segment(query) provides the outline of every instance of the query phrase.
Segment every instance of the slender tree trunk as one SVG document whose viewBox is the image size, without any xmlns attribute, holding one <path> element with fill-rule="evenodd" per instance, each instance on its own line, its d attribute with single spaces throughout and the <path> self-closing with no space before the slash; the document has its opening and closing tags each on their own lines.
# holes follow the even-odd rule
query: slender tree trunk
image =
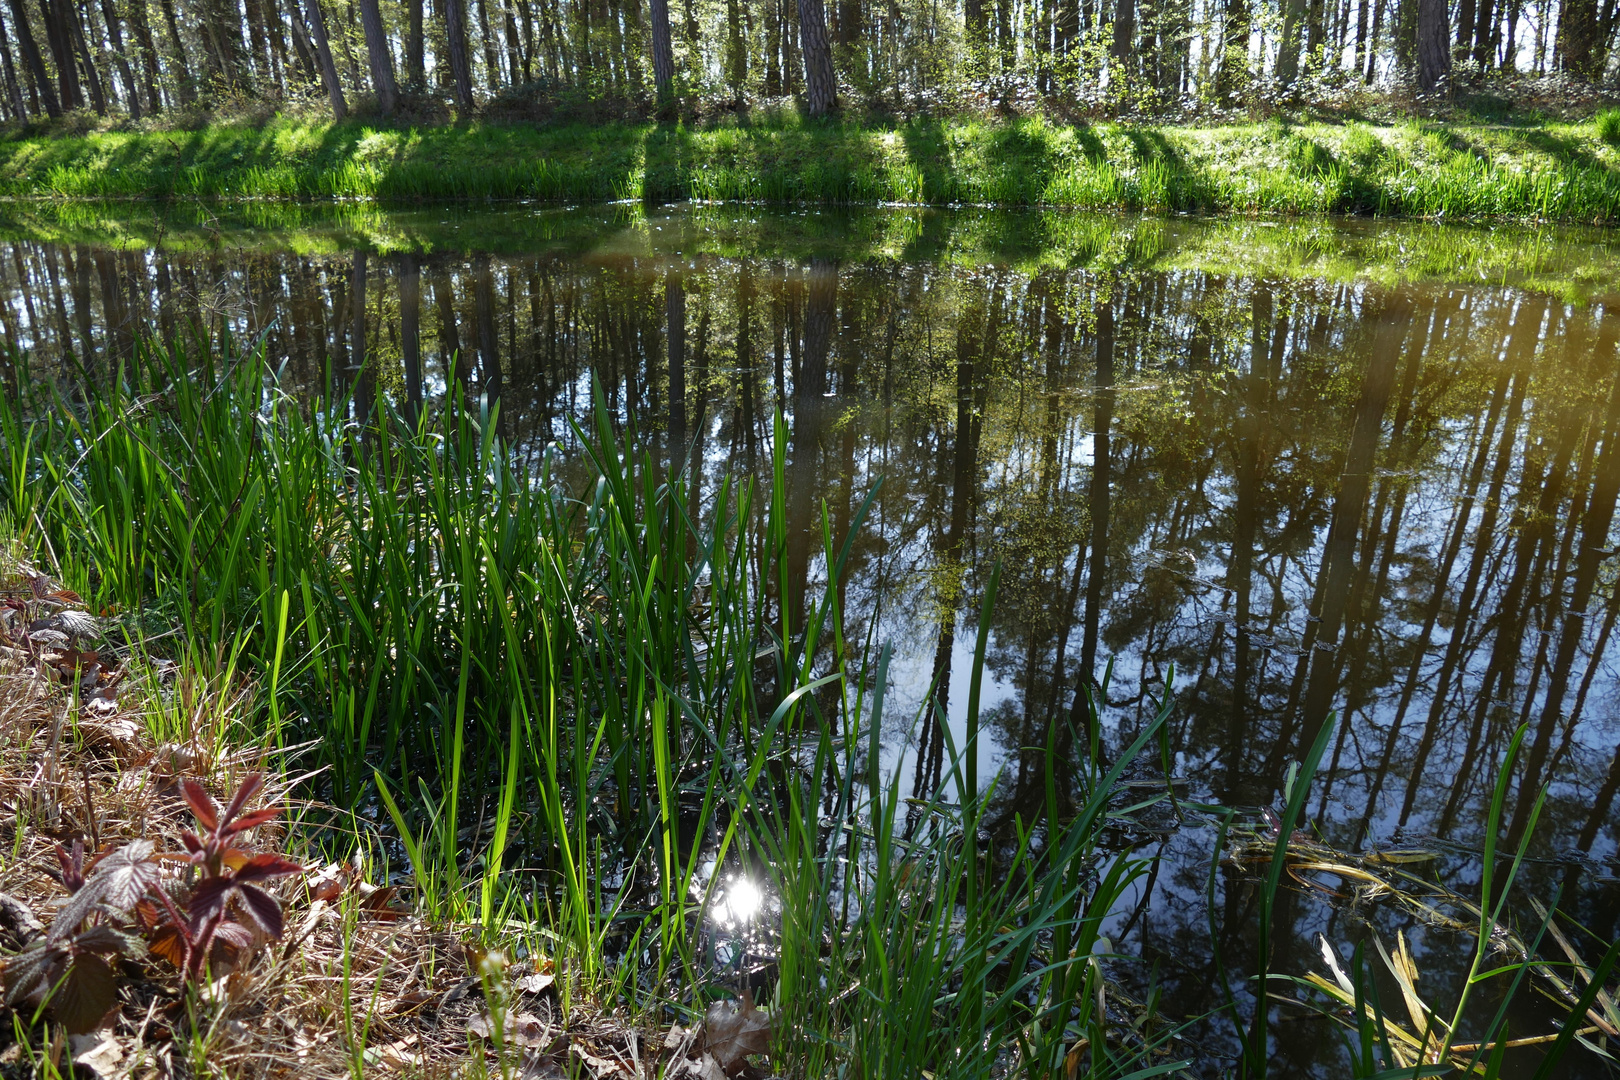
<svg viewBox="0 0 1620 1080">
<path fill-rule="evenodd" d="M 825 116 L 836 107 L 836 86 L 826 25 L 823 0 L 797 0 L 805 78 L 807 110 L 811 117 Z"/>
<path fill-rule="evenodd" d="M 26 121 L 28 116 L 14 66 L 9 38 L 5 28 L 3 18 L 0 18 L 0 62 L 3 62 L 3 70 L 7 99 L 18 120 Z"/>
<path fill-rule="evenodd" d="M 1594 56 L 1602 53 L 1598 30 L 1597 7 L 1595 0 L 1563 0 L 1558 21 L 1555 50 L 1555 61 L 1559 68 L 1582 79 L 1596 81 L 1602 72 L 1594 62 Z"/>
<path fill-rule="evenodd" d="M 486 69 L 485 73 L 489 91 L 493 95 L 499 93 L 502 88 L 503 77 L 495 38 L 491 30 L 487 0 L 476 0 L 476 8 Z"/>
<path fill-rule="evenodd" d="M 412 92 L 421 92 L 425 87 L 425 51 L 424 0 L 406 0 L 407 12 L 407 23 L 405 63 L 407 85 Z"/>
<path fill-rule="evenodd" d="M 31 29 L 24 0 L 10 0 L 19 47 L 24 63 L 34 79 L 39 96 L 48 115 L 52 118 L 60 117 L 63 109 L 46 73 L 43 61 Z"/>
<path fill-rule="evenodd" d="M 674 111 L 674 100 L 673 87 L 674 65 L 668 6 L 668 0 L 648 0 L 652 62 L 658 113 L 661 119 L 672 119 Z"/>
<path fill-rule="evenodd" d="M 191 67 L 187 62 L 187 55 L 179 31 L 174 0 L 159 0 L 171 53 L 171 68 L 175 73 L 175 88 L 182 107 L 196 102 L 196 90 Z M 309 0 L 311 4 L 318 0 Z"/>
<path fill-rule="evenodd" d="M 84 80 L 90 96 L 91 105 L 98 115 L 107 115 L 107 98 L 104 85 L 84 28 L 84 21 L 78 8 L 65 0 L 61 0 L 61 4 L 75 51 L 84 70 Z"/>
<path fill-rule="evenodd" d="M 379 111 L 386 117 L 392 116 L 397 109 L 397 89 L 392 55 L 388 38 L 383 25 L 378 0 L 359 0 L 361 20 L 366 42 L 372 83 L 378 98 Z"/>
<path fill-rule="evenodd" d="M 1292 89 L 1298 79 L 1300 56 L 1300 29 L 1305 9 L 1305 0 L 1285 0 L 1282 23 L 1274 69 L 1278 84 L 1286 89 Z"/>
<path fill-rule="evenodd" d="M 145 0 L 128 0 L 127 18 L 140 55 L 142 82 L 149 112 L 154 115 L 162 111 L 163 103 L 159 88 L 159 60 L 147 13 Z"/>
<path fill-rule="evenodd" d="M 59 96 L 64 110 L 70 110 L 84 106 L 84 99 L 73 49 L 72 35 L 66 17 L 71 5 L 70 0 L 39 0 L 46 27 L 48 40 L 57 75 Z"/>
<path fill-rule="evenodd" d="M 1382 28 L 1382 23 L 1387 0 L 1372 0 L 1374 7 L 1369 39 L 1370 43 L 1367 49 L 1364 81 L 1365 85 L 1371 85 L 1376 81 L 1378 51 L 1377 44 Z"/>
<path fill-rule="evenodd" d="M 470 59 L 469 55 L 464 0 L 443 0 L 443 9 L 446 32 L 448 60 L 453 79 L 457 104 L 464 114 L 471 111 L 474 105 Z"/>
<path fill-rule="evenodd" d="M 347 117 L 347 106 L 342 87 L 331 51 L 320 0 L 304 0 L 308 28 L 324 85 L 336 120 L 341 121 Z"/>
<path fill-rule="evenodd" d="M 123 84 L 130 114 L 134 119 L 140 119 L 142 115 L 140 92 L 130 65 L 125 57 L 119 16 L 116 9 L 115 0 L 102 0 L 101 7 L 107 29 L 115 65 Z"/>
</svg>

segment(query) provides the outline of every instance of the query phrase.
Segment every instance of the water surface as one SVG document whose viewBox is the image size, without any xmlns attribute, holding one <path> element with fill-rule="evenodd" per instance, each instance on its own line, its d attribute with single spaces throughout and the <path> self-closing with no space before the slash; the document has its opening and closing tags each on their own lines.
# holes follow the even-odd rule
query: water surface
<svg viewBox="0 0 1620 1080">
<path fill-rule="evenodd" d="M 895 646 L 887 759 L 917 794 L 938 783 L 946 733 L 924 703 L 937 701 L 960 746 L 970 660 L 986 578 L 1000 565 L 1000 591 L 990 619 L 989 735 L 978 751 L 1003 820 L 1045 800 L 1047 732 L 1073 715 L 1082 684 L 1099 696 L 1105 754 L 1131 741 L 1172 681 L 1176 704 L 1167 747 L 1180 799 L 1234 808 L 1239 825 L 1262 830 L 1293 762 L 1335 716 L 1326 766 L 1307 808 L 1323 839 L 1351 853 L 1396 846 L 1431 853 L 1422 873 L 1464 894 L 1477 893 L 1485 808 L 1511 733 L 1528 723 L 1526 766 L 1508 801 L 1509 834 L 1525 830 L 1536 789 L 1551 786 L 1532 844 L 1532 891 L 1564 887 L 1564 904 L 1605 941 L 1620 933 L 1617 850 L 1616 509 L 1620 483 L 1620 278 L 1610 234 L 1335 222 L 1213 222 L 965 211 L 770 212 L 756 208 L 432 208 L 400 213 L 259 206 L 149 211 L 6 207 L 0 218 L 0 333 L 69 380 L 111 372 L 140 336 L 206 326 L 264 343 L 288 384 L 426 408 L 449 391 L 499 401 L 502 431 L 521 455 L 557 444 L 576 480 L 584 475 L 571 422 L 588 408 L 594 379 L 612 408 L 705 491 L 726 475 L 766 475 L 776 415 L 785 421 L 795 605 L 824 581 L 823 525 L 841 537 L 872 494 L 843 585 L 846 630 Z M 1113 931 L 1158 966 L 1172 1016 L 1215 1006 L 1208 888 L 1223 953 L 1252 956 L 1252 892 L 1238 867 L 1211 869 L 1215 815 L 1189 810 L 1122 824 L 1130 844 L 1163 857 Z M 1335 903 L 1322 889 L 1288 893 L 1275 971 L 1319 970 L 1310 937 L 1319 930 L 1346 947 L 1367 931 L 1408 932 L 1436 1001 L 1466 972 L 1465 944 L 1400 910 Z M 1331 1074 L 1339 1050 L 1320 1023 L 1280 1024 L 1277 1062 Z M 1230 1028 L 1203 1031 L 1212 1071 L 1231 1048 Z M 1546 1030 L 1546 1015 L 1529 1010 L 1513 1030 Z"/>
</svg>

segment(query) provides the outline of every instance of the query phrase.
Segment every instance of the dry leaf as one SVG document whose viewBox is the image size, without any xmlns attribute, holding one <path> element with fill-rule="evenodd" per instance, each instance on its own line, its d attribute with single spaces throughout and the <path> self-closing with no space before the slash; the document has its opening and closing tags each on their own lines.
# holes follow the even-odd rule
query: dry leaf
<svg viewBox="0 0 1620 1080">
<path fill-rule="evenodd" d="M 69 1043 L 74 1065 L 89 1070 L 97 1077 L 111 1077 L 119 1071 L 117 1067 L 124 1057 L 123 1049 L 107 1030 L 69 1037 Z"/>
<path fill-rule="evenodd" d="M 531 1047 L 544 1049 L 550 1046 L 560 1033 L 530 1013 L 520 1013 L 506 1012 L 502 1043 L 507 1046 Z M 483 1039 L 492 1039 L 494 1025 L 491 1016 L 486 1012 L 481 1012 L 468 1019 L 467 1028 L 469 1033 Z"/>
<path fill-rule="evenodd" d="M 583 1043 L 576 1041 L 570 1047 L 571 1053 L 579 1058 L 598 1080 L 617 1080 L 617 1078 L 632 1076 L 628 1068 L 617 1061 L 597 1055 Z"/>
<path fill-rule="evenodd" d="M 514 982 L 515 988 L 521 992 L 531 994 L 540 994 L 555 983 L 555 976 L 550 973 L 542 973 L 536 972 L 519 977 Z"/>
<path fill-rule="evenodd" d="M 772 1022 L 769 1013 L 753 1007 L 751 996 L 745 996 L 740 1008 L 735 1003 L 723 1002 L 711 1005 L 705 1017 L 703 1045 L 728 1075 L 734 1075 L 746 1065 L 746 1056 L 754 1054 L 765 1054 L 769 1052 Z"/>
</svg>

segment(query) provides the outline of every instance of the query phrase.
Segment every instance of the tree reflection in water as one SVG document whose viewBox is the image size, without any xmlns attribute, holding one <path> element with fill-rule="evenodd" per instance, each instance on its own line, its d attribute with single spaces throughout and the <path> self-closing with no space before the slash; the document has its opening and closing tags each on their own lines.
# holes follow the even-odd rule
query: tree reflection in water
<svg viewBox="0 0 1620 1080">
<path fill-rule="evenodd" d="M 19 240 L 4 243 L 0 330 L 74 379 L 103 379 L 132 356 L 135 337 L 202 326 L 265 342 L 294 385 L 392 399 L 408 418 L 452 392 L 499 399 L 503 431 L 521 455 L 560 443 L 565 474 L 584 475 L 568 420 L 583 413 L 594 377 L 619 417 L 634 420 L 700 489 L 769 467 L 773 416 L 785 414 L 791 535 L 786 605 L 801 612 L 823 579 L 823 521 L 841 537 L 865 493 L 883 481 L 842 583 L 845 632 L 860 641 L 871 619 L 898 648 L 894 693 L 913 709 L 884 739 L 918 796 L 941 783 L 946 729 L 960 717 L 981 589 L 993 561 L 1003 565 L 990 648 L 990 723 L 979 776 L 1004 768 L 995 817 L 1045 803 L 1048 744 L 1069 771 L 1090 740 L 1077 726 L 1113 658 L 1099 736 L 1105 757 L 1139 731 L 1172 664 L 1179 698 L 1169 746 L 1194 795 L 1256 813 L 1334 710 L 1342 715 L 1314 809 L 1327 838 L 1345 847 L 1429 835 L 1477 851 L 1483 808 L 1509 736 L 1528 721 L 1527 780 L 1516 789 L 1512 830 L 1522 830 L 1538 781 L 1553 784 L 1534 854 L 1592 856 L 1532 873 L 1564 879 L 1575 914 L 1605 939 L 1620 932 L 1613 860 L 1619 771 L 1611 642 L 1619 609 L 1612 530 L 1620 483 L 1619 321 L 1611 295 L 1573 302 L 1534 288 L 1440 280 L 1377 285 L 1380 275 L 1257 274 L 1145 255 L 1123 234 L 1044 261 L 951 259 L 950 217 L 932 216 L 898 248 L 750 257 L 692 240 L 574 246 L 570 251 L 358 249 L 317 256 L 271 247 L 167 254 Z M 1161 835 L 1167 861 L 1129 922 L 1144 951 L 1163 960 L 1184 1014 L 1213 1004 L 1203 894 L 1211 831 Z M 1339 916 L 1289 895 L 1279 916 L 1285 952 Z M 1220 922 L 1229 956 L 1243 952 L 1245 892 L 1221 877 Z M 1302 1031 L 1279 1034 L 1281 1054 L 1305 1062 L 1322 1052 Z M 1465 892 L 1479 870 L 1464 856 L 1443 871 Z M 1423 968 L 1440 984 L 1459 975 L 1442 949 Z M 676 213 L 636 229 L 689 227 Z"/>
</svg>

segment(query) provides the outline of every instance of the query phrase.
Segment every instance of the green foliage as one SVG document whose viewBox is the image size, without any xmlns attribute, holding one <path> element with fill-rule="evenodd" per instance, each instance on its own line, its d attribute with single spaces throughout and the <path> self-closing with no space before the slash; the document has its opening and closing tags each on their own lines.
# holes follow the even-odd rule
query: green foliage
<svg viewBox="0 0 1620 1080">
<path fill-rule="evenodd" d="M 1620 146 L 1620 109 L 1604 109 L 1595 115 L 1593 122 L 1593 127 L 1599 140 L 1611 146 Z"/>
</svg>

